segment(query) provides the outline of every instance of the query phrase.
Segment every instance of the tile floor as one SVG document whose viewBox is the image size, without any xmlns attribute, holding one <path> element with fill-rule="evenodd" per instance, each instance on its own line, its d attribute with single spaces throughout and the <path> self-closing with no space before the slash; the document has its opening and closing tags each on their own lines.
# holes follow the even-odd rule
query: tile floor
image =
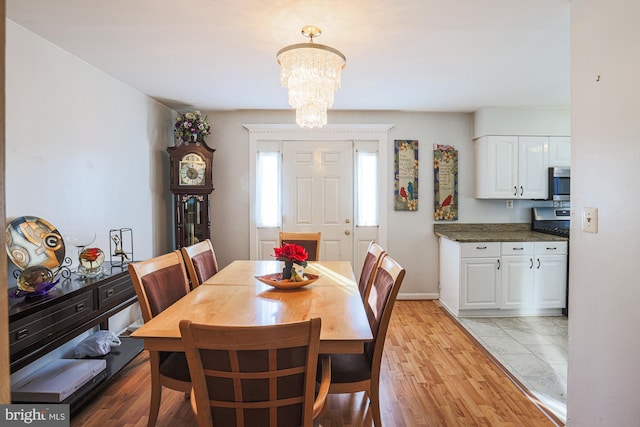
<svg viewBox="0 0 640 427">
<path fill-rule="evenodd" d="M 567 371 L 568 347 L 568 321 L 566 316 L 560 317 L 520 317 L 498 318 L 458 318 L 461 324 L 507 369 L 528 389 L 560 419 L 566 422 Z"/>
</svg>

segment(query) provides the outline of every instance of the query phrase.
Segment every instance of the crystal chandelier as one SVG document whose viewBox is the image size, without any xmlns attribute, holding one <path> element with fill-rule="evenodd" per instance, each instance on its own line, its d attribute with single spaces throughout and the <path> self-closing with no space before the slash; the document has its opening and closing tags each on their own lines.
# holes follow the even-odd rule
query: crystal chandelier
<svg viewBox="0 0 640 427">
<path fill-rule="evenodd" d="M 277 60 L 281 67 L 281 84 L 288 89 L 289 104 L 296 110 L 296 123 L 302 127 L 321 127 L 327 123 L 327 109 L 333 105 L 335 90 L 341 86 L 341 70 L 346 66 L 346 58 L 341 52 L 329 46 L 313 43 L 313 38 L 321 35 L 321 30 L 317 27 L 309 25 L 302 28 L 302 34 L 310 39 L 309 43 L 296 44 L 284 47 L 277 54 Z"/>
</svg>

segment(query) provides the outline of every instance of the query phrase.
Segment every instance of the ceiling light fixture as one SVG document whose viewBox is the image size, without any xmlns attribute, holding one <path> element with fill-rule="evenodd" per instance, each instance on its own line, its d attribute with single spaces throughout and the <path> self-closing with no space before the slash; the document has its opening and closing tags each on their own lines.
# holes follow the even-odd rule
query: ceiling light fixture
<svg viewBox="0 0 640 427">
<path fill-rule="evenodd" d="M 309 38 L 311 42 L 291 45 L 283 48 L 277 53 L 277 60 L 281 67 L 281 84 L 288 89 L 289 104 L 296 109 L 296 123 L 302 127 L 321 127 L 327 123 L 327 109 L 333 105 L 335 90 L 341 86 L 341 70 L 346 66 L 346 58 L 340 51 L 325 45 L 313 43 L 313 38 L 321 35 L 321 29 L 315 26 L 309 25 L 302 28 L 302 35 Z"/>
</svg>

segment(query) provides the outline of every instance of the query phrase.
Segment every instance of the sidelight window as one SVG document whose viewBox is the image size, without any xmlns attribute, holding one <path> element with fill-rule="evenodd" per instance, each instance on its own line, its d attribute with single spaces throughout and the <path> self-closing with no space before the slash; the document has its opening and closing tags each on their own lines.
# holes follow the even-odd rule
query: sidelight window
<svg viewBox="0 0 640 427">
<path fill-rule="evenodd" d="M 281 157 L 279 151 L 260 151 L 257 153 L 256 182 L 256 219 L 257 227 L 262 228 L 275 228 L 280 227 L 281 217 L 281 196 L 280 187 L 281 165 Z"/>
<path fill-rule="evenodd" d="M 378 155 L 377 151 L 365 151 L 360 149 L 356 151 L 355 161 L 356 173 L 356 226 L 379 226 L 378 203 Z"/>
</svg>

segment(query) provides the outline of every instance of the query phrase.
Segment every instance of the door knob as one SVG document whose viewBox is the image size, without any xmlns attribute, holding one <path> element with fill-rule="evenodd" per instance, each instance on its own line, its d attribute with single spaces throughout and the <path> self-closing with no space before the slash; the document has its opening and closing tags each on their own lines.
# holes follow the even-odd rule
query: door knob
<svg viewBox="0 0 640 427">
<path fill-rule="evenodd" d="M 346 230 L 344 231 L 345 235 L 350 235 L 351 234 L 350 230 Z"/>
<path fill-rule="evenodd" d="M 350 223 L 350 219 L 348 218 L 346 218 L 345 221 L 346 224 L 349 224 Z"/>
</svg>

